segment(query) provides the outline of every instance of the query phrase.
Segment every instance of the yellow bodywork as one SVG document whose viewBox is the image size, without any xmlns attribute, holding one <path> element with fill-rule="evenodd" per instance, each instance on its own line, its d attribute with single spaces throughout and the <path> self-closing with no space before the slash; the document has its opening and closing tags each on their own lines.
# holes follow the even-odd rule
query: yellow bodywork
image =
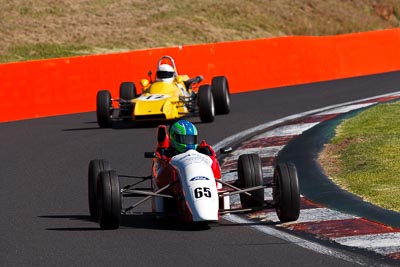
<svg viewBox="0 0 400 267">
<path fill-rule="evenodd" d="M 143 88 L 143 93 L 137 98 L 131 100 L 134 106 L 133 111 L 133 119 L 150 119 L 176 119 L 185 116 L 188 112 L 187 108 L 183 104 L 183 103 L 179 98 L 184 95 L 184 91 L 186 90 L 184 82 L 187 78 L 187 76 L 177 76 L 174 82 L 168 83 L 160 81 L 156 81 Z M 147 83 L 141 82 L 142 86 Z"/>
</svg>

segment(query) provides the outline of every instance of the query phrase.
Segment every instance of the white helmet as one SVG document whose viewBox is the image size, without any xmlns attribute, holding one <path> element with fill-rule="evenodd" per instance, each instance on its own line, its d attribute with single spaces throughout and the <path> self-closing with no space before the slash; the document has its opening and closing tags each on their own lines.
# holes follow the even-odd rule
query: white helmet
<svg viewBox="0 0 400 267">
<path fill-rule="evenodd" d="M 170 82 L 168 83 L 172 82 L 175 76 L 175 72 L 173 67 L 171 65 L 165 64 L 160 64 L 158 67 L 156 74 L 156 79 L 157 81 Z"/>
</svg>

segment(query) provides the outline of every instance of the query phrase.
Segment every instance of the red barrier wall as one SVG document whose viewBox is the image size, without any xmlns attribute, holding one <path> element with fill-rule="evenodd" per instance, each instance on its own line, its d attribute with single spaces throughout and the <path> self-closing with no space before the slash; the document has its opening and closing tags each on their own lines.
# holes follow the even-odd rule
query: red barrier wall
<svg viewBox="0 0 400 267">
<path fill-rule="evenodd" d="M 120 81 L 134 81 L 140 91 L 139 80 L 146 77 L 148 69 L 154 70 L 159 57 L 166 54 L 173 56 L 179 73 L 191 75 L 203 74 L 206 82 L 210 82 L 211 77 L 218 75 L 227 75 L 232 93 L 343 78 L 393 71 L 400 69 L 400 29 L 387 30 L 334 36 L 314 37 L 300 36 L 263 39 L 145 50 L 141 50 L 115 54 L 87 56 L 4 64 L 0 65 L 0 122 L 55 115 L 75 113 L 95 110 L 95 95 L 99 89 L 109 89 L 116 98 Z"/>
</svg>

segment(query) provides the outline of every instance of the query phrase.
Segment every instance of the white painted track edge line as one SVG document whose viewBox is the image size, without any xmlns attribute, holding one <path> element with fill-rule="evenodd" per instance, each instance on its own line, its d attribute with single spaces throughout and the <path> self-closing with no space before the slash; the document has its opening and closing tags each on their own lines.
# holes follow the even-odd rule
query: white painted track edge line
<svg viewBox="0 0 400 267">
<path fill-rule="evenodd" d="M 357 100 L 351 101 L 322 108 L 318 109 L 311 110 L 281 118 L 273 121 L 262 124 L 236 134 L 228 137 L 213 145 L 214 151 L 218 151 L 222 148 L 232 143 L 236 140 L 241 139 L 247 136 L 249 136 L 256 132 L 261 131 L 269 127 L 286 122 L 287 121 L 293 120 L 310 115 L 326 111 L 332 109 L 360 102 L 367 101 L 375 99 L 389 96 L 400 95 L 400 91 L 395 92 Z"/>
<path fill-rule="evenodd" d="M 269 122 L 260 125 L 234 135 L 228 137 L 213 145 L 215 151 L 219 151 L 222 148 L 230 144 L 234 143 L 235 140 L 242 139 L 255 133 L 282 123 L 304 117 L 310 115 L 320 113 L 332 109 L 360 102 L 391 96 L 400 95 L 400 91 L 390 93 L 367 98 L 351 101 L 322 108 L 299 113 Z M 361 259 L 354 257 L 352 257 L 314 242 L 309 241 L 289 234 L 285 232 L 277 230 L 271 227 L 257 225 L 248 225 L 251 227 L 261 232 L 287 241 L 298 245 L 304 248 L 323 254 L 332 256 L 350 262 L 366 266 L 370 266 L 370 263 Z M 222 218 L 235 223 L 248 224 L 252 223 L 250 221 L 235 215 L 226 215 Z M 383 264 L 379 266 L 386 266 Z"/>
<path fill-rule="evenodd" d="M 363 260 L 357 257 L 346 255 L 346 254 L 331 248 L 322 245 L 315 242 L 309 241 L 301 238 L 279 230 L 277 230 L 272 227 L 267 226 L 263 225 L 252 225 L 250 221 L 242 218 L 236 215 L 231 214 L 222 216 L 225 219 L 231 222 L 245 225 L 249 223 L 248 227 L 254 228 L 254 229 L 263 233 L 280 239 L 297 245 L 306 249 L 314 251 L 318 253 L 330 256 L 341 259 L 345 261 L 359 264 L 365 266 L 370 266 L 371 262 Z"/>
</svg>

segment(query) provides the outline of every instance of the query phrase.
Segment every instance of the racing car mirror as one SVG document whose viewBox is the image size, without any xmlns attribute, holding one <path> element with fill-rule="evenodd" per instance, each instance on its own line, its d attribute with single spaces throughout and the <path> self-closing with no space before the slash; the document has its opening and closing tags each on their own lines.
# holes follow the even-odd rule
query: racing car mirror
<svg viewBox="0 0 400 267">
<path fill-rule="evenodd" d="M 175 79 L 177 83 L 182 83 L 183 82 L 183 78 L 181 76 L 177 76 Z"/>
<path fill-rule="evenodd" d="M 224 154 L 232 152 L 233 148 L 232 150 L 232 147 L 224 147 L 226 148 L 221 148 L 220 151 L 221 154 Z"/>
<path fill-rule="evenodd" d="M 142 79 L 140 82 L 141 85 L 143 89 L 147 87 L 149 84 L 149 80 L 145 79 Z"/>
</svg>

